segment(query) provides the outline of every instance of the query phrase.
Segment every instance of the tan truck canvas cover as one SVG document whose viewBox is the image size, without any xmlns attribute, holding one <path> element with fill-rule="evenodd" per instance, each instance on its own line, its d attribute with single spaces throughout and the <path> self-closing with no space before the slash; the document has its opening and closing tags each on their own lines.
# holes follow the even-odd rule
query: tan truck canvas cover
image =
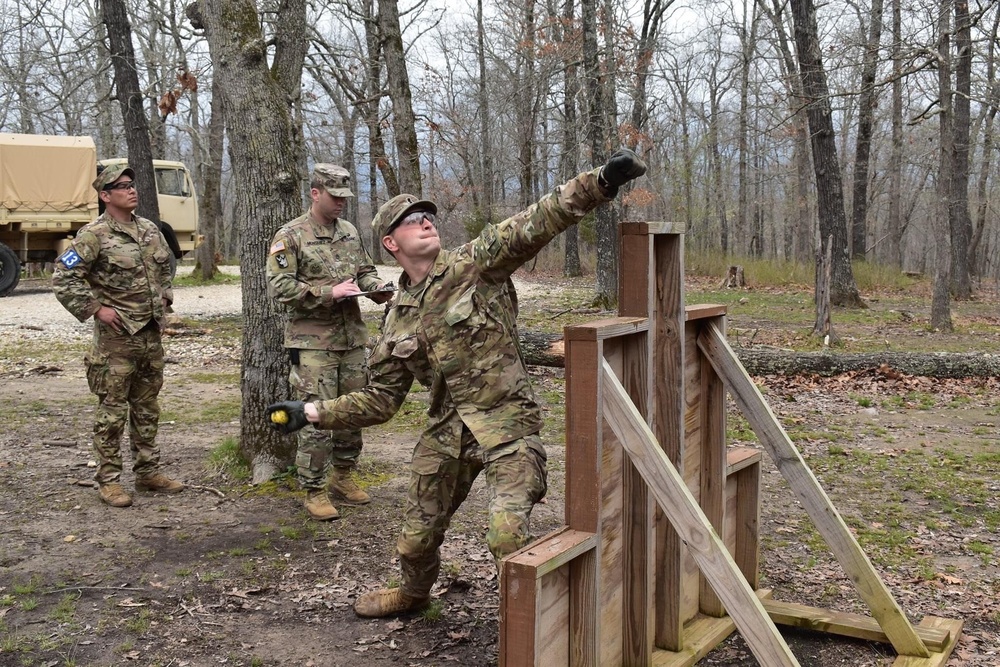
<svg viewBox="0 0 1000 667">
<path fill-rule="evenodd" d="M 67 137 L 0 133 L 0 206 L 10 210 L 63 212 L 75 209 L 97 209 L 97 195 L 91 184 L 96 177 L 96 148 L 91 137 Z"/>
</svg>

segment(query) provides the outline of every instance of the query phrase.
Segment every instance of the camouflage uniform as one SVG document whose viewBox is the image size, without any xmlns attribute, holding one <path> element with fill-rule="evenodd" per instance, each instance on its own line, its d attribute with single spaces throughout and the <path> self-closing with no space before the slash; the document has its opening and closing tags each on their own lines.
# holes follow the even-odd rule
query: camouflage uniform
<svg viewBox="0 0 1000 667">
<path fill-rule="evenodd" d="M 270 296 L 289 310 L 283 341 L 292 359 L 289 380 L 296 399 L 306 401 L 328 400 L 365 387 L 368 375 L 364 354 L 368 333 L 356 297 L 334 302 L 332 292 L 334 286 L 353 277 L 362 291 L 373 291 L 381 282 L 354 226 L 341 218 L 331 226 L 315 219 L 308 212 L 279 229 L 272 241 L 267 262 L 267 279 Z M 298 432 L 296 463 L 300 484 L 306 489 L 322 489 L 329 465 L 354 467 L 363 445 L 360 428 L 321 431 L 309 426 Z M 332 165 L 319 164 L 313 174 L 348 177 L 346 170 Z M 333 196 L 354 196 L 345 188 L 327 188 Z"/>
<path fill-rule="evenodd" d="M 61 304 L 81 322 L 94 317 L 94 337 L 84 362 L 90 389 L 99 399 L 93 441 L 98 464 L 95 480 L 102 485 L 118 481 L 122 470 L 120 440 L 127 420 L 134 468 L 137 477 L 151 476 L 158 471 L 160 454 L 155 442 L 160 412 L 158 394 L 163 382 L 164 356 L 160 332 L 168 305 L 173 302 L 169 246 L 159 230 L 151 221 L 133 215 L 131 224 L 123 224 L 106 213 L 78 231 L 71 247 L 57 259 L 53 276 L 54 293 Z M 120 334 L 93 316 L 103 306 L 111 307 L 117 312 L 124 326 Z"/>
<path fill-rule="evenodd" d="M 414 450 L 406 515 L 397 547 L 400 554 L 404 594 L 425 599 L 437 577 L 440 563 L 438 550 L 451 519 L 478 474 L 485 468 L 490 491 L 488 545 L 497 561 L 528 541 L 530 512 L 546 491 L 545 453 L 538 435 L 543 422 L 518 345 L 516 326 L 516 298 L 509 278 L 515 270 L 538 253 L 553 237 L 581 220 L 585 214 L 608 199 L 598 185 L 599 169 L 576 177 L 521 213 L 483 230 L 478 238 L 454 250 L 441 250 L 426 280 L 415 286 L 404 273 L 382 336 L 369 359 L 372 379 L 364 390 L 317 405 L 321 428 L 363 427 L 385 422 L 398 410 L 415 379 L 430 389 L 429 423 Z M 376 237 L 386 233 L 387 222 L 376 217 Z"/>
</svg>

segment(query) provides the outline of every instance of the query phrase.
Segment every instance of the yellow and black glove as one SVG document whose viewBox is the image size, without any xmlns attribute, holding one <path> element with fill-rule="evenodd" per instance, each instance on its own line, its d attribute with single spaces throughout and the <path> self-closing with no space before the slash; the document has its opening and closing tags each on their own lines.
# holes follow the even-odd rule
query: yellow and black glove
<svg viewBox="0 0 1000 667">
<path fill-rule="evenodd" d="M 285 401 L 268 405 L 267 410 L 270 424 L 273 428 L 286 435 L 300 430 L 308 424 L 304 409 L 305 402 L 301 401 Z"/>
</svg>

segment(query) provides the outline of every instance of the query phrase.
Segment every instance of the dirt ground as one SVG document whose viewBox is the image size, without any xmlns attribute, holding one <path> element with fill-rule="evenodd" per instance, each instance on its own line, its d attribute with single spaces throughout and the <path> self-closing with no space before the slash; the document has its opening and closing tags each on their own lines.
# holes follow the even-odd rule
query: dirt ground
<svg viewBox="0 0 1000 667">
<path fill-rule="evenodd" d="M 316 667 L 406 665 L 496 665 L 498 623 L 495 569 L 485 545 L 485 490 L 480 482 L 457 516 L 443 548 L 443 568 L 429 613 L 366 621 L 352 614 L 354 598 L 397 577 L 394 548 L 406 483 L 406 463 L 416 435 L 414 420 L 367 431 L 361 470 L 373 502 L 365 507 L 342 507 L 342 519 L 325 524 L 308 521 L 290 477 L 256 488 L 233 480 L 212 463 L 221 443 L 238 435 L 238 351 L 233 340 L 181 333 L 166 340 L 167 355 L 184 346 L 169 365 L 161 398 L 164 417 L 159 436 L 165 471 L 191 485 L 180 495 L 137 494 L 134 507 L 121 510 L 102 506 L 92 485 L 90 438 L 95 399 L 88 393 L 78 346 L 61 350 L 7 347 L 0 369 L 0 666 L 137 665 L 167 667 L 310 665 Z M 926 614 L 965 619 L 963 638 L 949 665 L 1000 665 L 1000 534 L 1000 446 L 997 380 L 943 381 L 889 377 L 873 372 L 835 378 L 765 378 L 763 384 L 769 401 L 908 614 L 916 621 Z M 764 471 L 762 511 L 762 584 L 779 599 L 857 612 L 865 608 L 775 470 Z M 888 646 L 788 630 L 785 636 L 802 665 L 888 665 L 894 656 Z M 560 432 L 544 433 L 550 457 L 550 494 L 533 516 L 533 532 L 540 536 L 562 524 L 564 452 Z M 535 385 L 552 415 L 560 415 L 561 370 L 535 368 Z M 738 636 L 721 645 L 703 664 L 748 666 L 757 664 Z M 755 444 L 735 412 L 730 427 L 731 444 Z M 126 453 L 125 487 L 134 483 Z"/>
</svg>

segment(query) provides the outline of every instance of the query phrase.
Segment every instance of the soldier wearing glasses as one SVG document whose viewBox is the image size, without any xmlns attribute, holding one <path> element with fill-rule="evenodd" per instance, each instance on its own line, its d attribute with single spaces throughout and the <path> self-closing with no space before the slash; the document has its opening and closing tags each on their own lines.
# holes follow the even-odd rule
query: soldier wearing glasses
<svg viewBox="0 0 1000 667">
<path fill-rule="evenodd" d="M 275 404 L 268 411 L 284 410 L 288 420 L 277 427 L 288 432 L 312 423 L 319 428 L 363 427 L 385 422 L 398 411 L 415 379 L 431 391 L 427 425 L 412 454 L 407 504 L 397 547 L 402 574 L 400 586 L 367 592 L 355 601 L 355 612 L 362 617 L 381 617 L 427 606 L 440 568 L 440 546 L 453 517 L 479 474 L 484 472 L 489 499 L 488 547 L 497 561 L 528 543 L 531 510 L 547 491 L 546 454 L 539 434 L 543 421 L 518 344 L 516 296 L 510 278 L 514 271 L 535 256 L 546 244 L 593 209 L 615 197 L 621 185 L 644 174 L 646 166 L 635 153 L 622 148 L 604 166 L 579 175 L 527 209 L 495 225 L 488 225 L 475 239 L 453 250 L 442 249 L 436 226 L 437 206 L 410 194 L 396 196 L 381 207 L 373 222 L 375 235 L 403 268 L 396 298 L 386 320 L 383 333 L 370 358 L 372 379 L 366 388 L 331 401 Z"/>
<path fill-rule="evenodd" d="M 314 165 L 310 186 L 311 208 L 303 215 L 280 228 L 272 240 L 267 261 L 268 293 L 288 311 L 284 342 L 291 360 L 289 381 L 296 398 L 305 401 L 328 400 L 364 387 L 368 378 L 365 357 L 368 330 L 362 318 L 357 295 L 379 289 L 383 286 L 354 226 L 340 217 L 351 193 L 349 171 L 337 165 L 322 163 Z M 314 520 L 329 520 L 340 516 L 330 497 L 348 504 L 366 504 L 371 498 L 357 484 L 352 475 L 363 445 L 360 428 L 322 431 L 308 428 L 299 433 L 295 464 L 300 485 L 306 492 L 304 506 Z M 391 299 L 391 292 L 366 296 L 379 304 Z"/>
<path fill-rule="evenodd" d="M 169 245 L 153 222 L 133 215 L 138 202 L 133 171 L 124 164 L 105 168 L 92 183 L 106 209 L 99 218 L 78 231 L 70 247 L 57 259 L 53 279 L 54 293 L 61 304 L 81 322 L 94 318 L 93 344 L 84 359 L 89 387 L 99 400 L 94 429 L 93 445 L 98 463 L 96 475 L 101 500 L 112 507 L 128 507 L 133 499 L 120 483 L 122 468 L 120 441 L 127 423 L 137 491 L 173 493 L 183 491 L 184 485 L 160 473 L 160 452 L 156 442 L 159 414 L 158 394 L 163 384 L 164 354 L 160 332 L 173 297 Z"/>
</svg>

